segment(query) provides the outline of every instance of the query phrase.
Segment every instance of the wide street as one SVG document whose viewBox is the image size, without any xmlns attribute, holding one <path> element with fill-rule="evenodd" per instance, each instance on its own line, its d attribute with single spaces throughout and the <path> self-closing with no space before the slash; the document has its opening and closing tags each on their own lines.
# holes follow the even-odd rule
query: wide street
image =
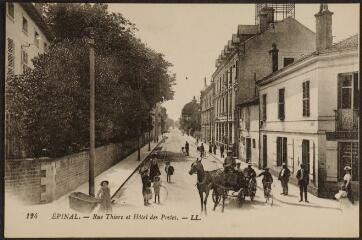
<svg viewBox="0 0 362 240">
<path fill-rule="evenodd" d="M 207 214 L 201 213 L 199 196 L 196 187 L 196 175 L 189 175 L 190 167 L 198 155 L 196 150 L 195 139 L 182 134 L 178 129 L 173 129 L 167 135 L 167 139 L 162 145 L 162 152 L 166 152 L 167 156 L 175 170 L 171 183 L 167 183 L 162 158 L 159 162 L 163 187 L 161 189 L 161 204 L 152 203 L 148 206 L 143 205 L 141 177 L 138 173 L 134 174 L 123 188 L 121 196 L 113 206 L 112 216 L 107 218 L 96 210 L 87 218 L 83 218 L 87 214 L 80 214 L 81 218 L 77 220 L 58 219 L 49 221 L 54 214 L 76 213 L 69 208 L 68 193 L 52 203 L 28 206 L 23 206 L 12 201 L 12 209 L 6 209 L 5 215 L 12 215 L 12 222 L 5 227 L 14 228 L 20 224 L 25 224 L 32 231 L 38 231 L 39 236 L 46 236 L 50 228 L 54 234 L 70 233 L 69 236 L 100 236 L 105 237 L 114 235 L 121 236 L 162 236 L 166 237 L 173 236 L 185 237 L 194 236 L 234 237 L 239 236 L 250 237 L 287 236 L 291 237 L 304 236 L 352 236 L 358 234 L 358 202 L 352 207 L 346 199 L 342 205 L 342 211 L 338 202 L 334 200 L 317 198 L 309 194 L 309 204 L 298 202 L 298 190 L 296 186 L 290 185 L 290 196 L 280 196 L 280 183 L 274 177 L 273 191 L 275 196 L 273 206 L 265 205 L 259 177 L 257 193 L 253 203 L 248 197 L 242 207 L 238 206 L 237 200 L 229 197 L 225 203 L 225 210 L 223 214 L 219 205 L 214 212 L 212 198 L 210 193 L 207 205 Z M 96 179 L 96 191 L 101 180 L 110 180 L 111 195 L 140 163 L 136 161 L 136 152 L 101 174 Z M 207 154 L 207 157 L 202 160 L 205 170 L 211 170 L 222 167 L 222 163 L 215 156 Z M 181 154 L 181 148 L 187 139 L 190 144 L 190 157 L 186 157 Z M 37 221 L 30 221 L 25 218 L 27 212 L 38 212 L 38 217 Z M 73 191 L 87 192 L 87 182 Z M 130 216 L 129 220 L 120 220 L 118 216 Z"/>
</svg>

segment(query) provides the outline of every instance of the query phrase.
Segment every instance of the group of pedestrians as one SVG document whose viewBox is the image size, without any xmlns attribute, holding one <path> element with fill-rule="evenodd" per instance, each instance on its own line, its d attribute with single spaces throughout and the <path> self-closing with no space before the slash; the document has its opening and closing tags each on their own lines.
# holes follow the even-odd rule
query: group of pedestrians
<svg viewBox="0 0 362 240">
<path fill-rule="evenodd" d="M 149 162 L 150 163 L 144 163 L 143 165 L 139 170 L 139 174 L 141 175 L 142 183 L 142 193 L 144 201 L 144 205 L 146 206 L 150 205 L 150 200 L 152 199 L 152 195 L 154 194 L 154 203 L 160 203 L 160 190 L 162 186 L 161 175 L 161 174 L 158 163 L 157 158 L 151 158 Z M 167 182 L 171 182 L 171 174 L 172 176 L 174 172 L 174 168 L 175 167 L 171 166 L 170 161 L 166 162 L 165 170 L 167 177 Z M 153 187 L 153 194 L 152 193 L 151 187 Z"/>
</svg>

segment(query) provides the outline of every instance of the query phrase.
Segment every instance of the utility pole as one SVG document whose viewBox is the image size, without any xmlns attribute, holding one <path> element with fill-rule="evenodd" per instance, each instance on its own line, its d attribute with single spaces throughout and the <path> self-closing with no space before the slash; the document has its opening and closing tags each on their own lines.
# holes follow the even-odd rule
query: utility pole
<svg viewBox="0 0 362 240">
<path fill-rule="evenodd" d="M 138 142 L 137 160 L 138 161 L 140 161 L 140 144 L 141 126 L 138 126 L 137 136 L 138 140 L 137 142 Z M 140 77 L 138 77 L 138 88 L 139 92 L 138 90 L 139 104 L 139 111 L 141 111 L 141 88 Z M 139 123 L 140 125 L 140 122 Z"/>
<path fill-rule="evenodd" d="M 94 50 L 94 33 L 93 29 L 90 29 L 89 38 L 89 51 L 90 73 L 90 147 L 89 170 L 89 195 L 94 196 L 95 196 L 94 175 L 95 150 L 95 94 L 94 65 L 95 61 Z"/>
<path fill-rule="evenodd" d="M 148 139 L 149 137 L 148 142 L 148 151 L 152 150 L 151 149 L 150 143 L 151 143 L 151 126 L 150 128 L 148 134 Z M 151 125 L 151 114 L 149 111 L 149 119 L 150 127 Z"/>
</svg>

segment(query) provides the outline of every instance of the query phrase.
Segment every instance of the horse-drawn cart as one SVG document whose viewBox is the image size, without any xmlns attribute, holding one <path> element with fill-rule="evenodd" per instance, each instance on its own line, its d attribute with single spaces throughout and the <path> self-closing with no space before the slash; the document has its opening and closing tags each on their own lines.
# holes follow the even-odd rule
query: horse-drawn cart
<svg viewBox="0 0 362 240">
<path fill-rule="evenodd" d="M 242 172 L 235 171 L 229 172 L 220 171 L 223 176 L 224 180 L 223 184 L 214 183 L 214 186 L 212 194 L 212 199 L 215 204 L 215 208 L 219 204 L 222 199 L 223 201 L 223 209 L 224 207 L 224 201 L 227 197 L 236 198 L 238 201 L 240 207 L 242 206 L 246 198 L 246 197 L 250 197 L 250 200 L 253 201 L 255 196 L 256 190 L 256 182 L 254 178 L 250 180 L 244 176 Z"/>
</svg>

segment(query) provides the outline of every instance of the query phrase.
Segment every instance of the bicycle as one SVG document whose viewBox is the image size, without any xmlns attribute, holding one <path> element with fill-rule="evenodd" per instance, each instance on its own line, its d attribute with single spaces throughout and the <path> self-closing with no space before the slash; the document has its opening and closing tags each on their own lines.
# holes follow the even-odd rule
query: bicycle
<svg viewBox="0 0 362 240">
<path fill-rule="evenodd" d="M 266 187 L 264 189 L 264 196 L 266 200 L 266 204 L 270 204 L 271 207 L 273 204 L 273 198 L 272 187 L 271 189 L 272 182 L 265 182 Z"/>
</svg>

